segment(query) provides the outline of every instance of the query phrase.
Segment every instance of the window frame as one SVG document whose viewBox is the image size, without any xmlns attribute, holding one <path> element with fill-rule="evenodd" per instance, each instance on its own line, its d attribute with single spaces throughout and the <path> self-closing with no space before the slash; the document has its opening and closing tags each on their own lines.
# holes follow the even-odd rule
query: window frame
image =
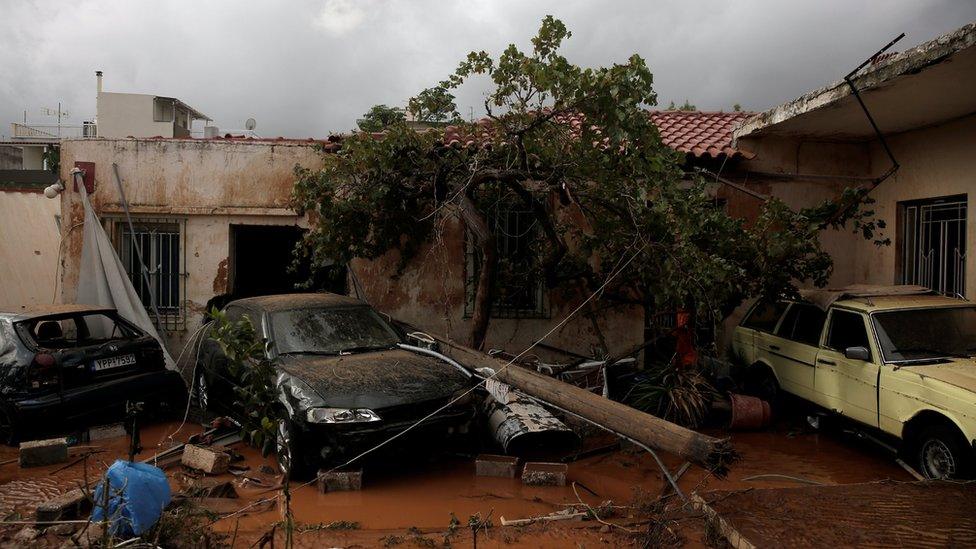
<svg viewBox="0 0 976 549">
<path fill-rule="evenodd" d="M 175 243 L 179 248 L 176 252 L 176 265 L 161 276 L 169 277 L 171 298 L 169 306 L 160 306 L 159 295 L 165 283 L 157 279 L 150 278 L 151 291 L 155 292 L 159 317 L 157 318 L 151 302 L 143 301 L 147 313 L 157 327 L 167 331 L 181 331 L 186 329 L 187 307 L 187 243 L 186 218 L 140 217 L 132 217 L 131 222 L 136 234 L 150 233 L 150 238 L 154 238 L 155 230 L 164 229 L 170 234 L 175 234 Z M 129 279 L 142 301 L 140 289 L 146 285 L 140 280 L 141 273 L 129 270 L 139 264 L 133 250 L 125 250 L 124 245 L 129 234 L 129 221 L 124 217 L 106 217 L 104 221 L 110 234 L 110 238 Z M 147 251 L 139 248 L 144 260 L 148 262 Z M 139 231 L 148 227 L 150 231 Z M 171 286 L 175 281 L 175 289 Z"/>
<path fill-rule="evenodd" d="M 869 358 L 866 362 L 873 362 L 876 357 L 871 345 L 872 332 L 869 325 L 867 315 L 861 311 L 840 307 L 831 307 L 828 313 L 828 317 L 825 324 L 826 331 L 822 333 L 820 347 L 823 349 L 833 351 L 843 355 L 847 349 L 838 349 L 830 345 L 830 337 L 834 322 L 834 318 L 837 313 L 853 314 L 860 318 L 865 334 L 864 346 L 869 352 Z"/>
<path fill-rule="evenodd" d="M 778 300 L 773 302 L 757 300 L 744 316 L 739 326 L 743 328 L 753 330 L 757 332 L 773 335 L 777 335 L 777 331 L 789 310 L 792 303 L 784 300 Z M 746 323 L 759 306 L 765 304 L 771 304 L 776 305 L 781 304 L 786 305 L 779 314 L 771 330 L 758 328 L 746 325 Z"/>
</svg>

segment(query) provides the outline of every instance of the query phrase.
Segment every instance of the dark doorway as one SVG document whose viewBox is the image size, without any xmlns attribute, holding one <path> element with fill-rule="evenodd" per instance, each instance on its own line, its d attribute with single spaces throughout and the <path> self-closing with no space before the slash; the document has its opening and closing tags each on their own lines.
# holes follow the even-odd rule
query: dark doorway
<svg viewBox="0 0 976 549">
<path fill-rule="evenodd" d="M 229 284 L 233 298 L 307 291 L 328 291 L 346 294 L 345 268 L 340 266 L 326 267 L 319 269 L 311 285 L 303 288 L 303 284 L 309 281 L 311 268 L 307 262 L 297 265 L 297 269 L 292 269 L 295 247 L 306 231 L 298 226 L 231 225 L 231 249 L 232 265 Z"/>
</svg>

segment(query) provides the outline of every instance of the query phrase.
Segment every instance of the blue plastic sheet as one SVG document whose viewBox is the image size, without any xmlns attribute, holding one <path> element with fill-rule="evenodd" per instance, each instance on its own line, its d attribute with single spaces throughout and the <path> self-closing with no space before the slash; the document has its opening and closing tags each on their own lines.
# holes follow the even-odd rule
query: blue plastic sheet
<svg viewBox="0 0 976 549">
<path fill-rule="evenodd" d="M 94 496 L 93 523 L 108 519 L 110 523 L 109 530 L 115 537 L 129 537 L 142 534 L 154 526 L 171 499 L 170 487 L 164 472 L 157 467 L 147 464 L 116 460 L 105 473 L 105 480 L 97 485 Z M 105 506 L 105 486 L 108 485 L 108 502 Z"/>
</svg>

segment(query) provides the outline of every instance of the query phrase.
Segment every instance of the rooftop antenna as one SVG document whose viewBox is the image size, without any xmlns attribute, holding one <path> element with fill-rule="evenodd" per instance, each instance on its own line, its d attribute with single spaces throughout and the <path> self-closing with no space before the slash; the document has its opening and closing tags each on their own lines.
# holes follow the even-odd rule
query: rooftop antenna
<svg viewBox="0 0 976 549">
<path fill-rule="evenodd" d="M 57 135 L 60 139 L 61 135 L 61 125 L 62 117 L 67 118 L 71 115 L 67 111 L 63 111 L 61 102 L 59 102 L 57 109 L 53 109 L 45 107 L 40 109 L 42 113 L 47 116 L 57 116 L 58 120 L 58 131 Z M 25 120 L 26 122 L 26 115 Z"/>
</svg>

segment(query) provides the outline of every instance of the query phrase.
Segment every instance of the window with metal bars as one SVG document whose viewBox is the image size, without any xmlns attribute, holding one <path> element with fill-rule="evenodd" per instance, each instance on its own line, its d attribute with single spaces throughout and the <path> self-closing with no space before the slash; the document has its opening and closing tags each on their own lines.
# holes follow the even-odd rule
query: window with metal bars
<svg viewBox="0 0 976 549">
<path fill-rule="evenodd" d="M 953 296 L 965 296 L 967 197 L 962 195 L 899 203 L 900 225 L 900 283 L 915 284 L 926 286 L 942 294 Z"/>
<path fill-rule="evenodd" d="M 486 212 L 486 218 L 495 237 L 498 260 L 498 269 L 491 315 L 496 318 L 548 318 L 549 312 L 544 280 L 538 269 L 538 254 L 536 245 L 540 236 L 540 229 L 533 213 L 529 209 L 511 204 L 500 203 Z M 481 266 L 481 256 L 475 243 L 473 234 L 467 232 L 465 242 L 466 256 L 465 283 L 466 288 L 465 315 L 472 316 L 478 276 Z"/>
<path fill-rule="evenodd" d="M 120 259 L 135 290 L 149 314 L 164 330 L 185 329 L 185 275 L 183 268 L 185 261 L 185 220 L 161 219 L 132 219 L 132 229 L 125 220 L 115 222 L 115 240 Z M 145 266 L 145 272 L 141 267 L 139 259 L 140 252 Z M 159 318 L 154 317 L 158 310 Z"/>
</svg>

